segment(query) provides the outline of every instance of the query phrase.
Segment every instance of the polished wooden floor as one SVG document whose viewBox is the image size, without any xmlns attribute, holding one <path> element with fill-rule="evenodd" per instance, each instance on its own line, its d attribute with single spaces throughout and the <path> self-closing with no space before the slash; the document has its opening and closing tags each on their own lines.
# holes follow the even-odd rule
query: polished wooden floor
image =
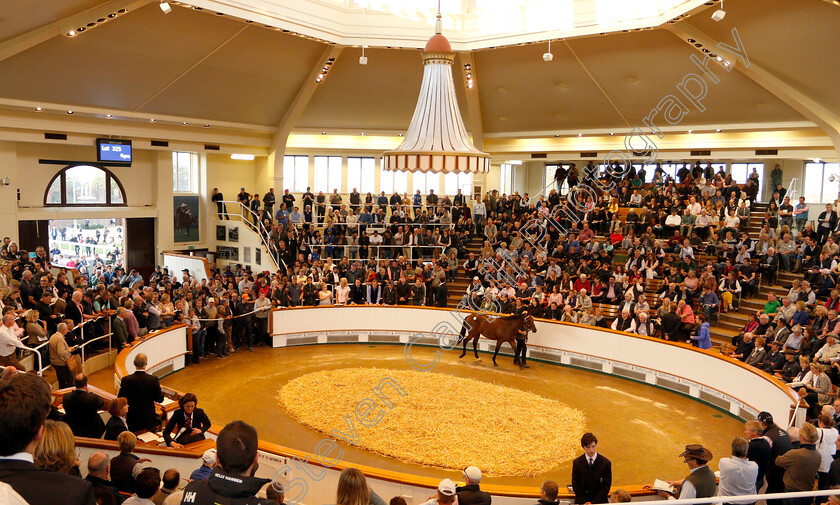
<svg viewBox="0 0 840 505">
<path fill-rule="evenodd" d="M 679 455 L 685 444 L 700 443 L 714 453 L 713 470 L 720 457 L 729 456 L 730 441 L 743 433 L 742 423 L 723 412 L 684 396 L 651 386 L 584 370 L 533 362 L 530 369 L 522 371 L 513 365 L 511 357 L 498 357 L 499 367 L 494 369 L 489 355 L 483 354 L 478 362 L 468 356 L 459 361 L 457 351 L 444 352 L 434 371 L 496 383 L 536 393 L 565 403 L 584 412 L 587 428 L 599 437 L 599 452 L 613 461 L 613 486 L 652 483 L 655 478 L 678 479 L 687 475 L 687 469 Z M 224 361 L 212 358 L 162 379 L 163 384 L 183 392 L 193 392 L 214 423 L 220 425 L 240 418 L 256 426 L 262 439 L 311 453 L 323 435 L 300 424 L 284 412 L 277 399 L 278 390 L 290 379 L 317 370 L 367 366 L 409 370 L 402 345 L 345 344 L 309 346 L 275 349 L 260 346 L 253 352 L 236 353 Z M 345 461 L 409 473 L 437 477 L 453 477 L 452 472 L 401 462 L 341 443 Z M 484 479 L 487 483 L 536 486 L 546 479 L 552 479 L 562 486 L 570 483 L 571 461 L 565 461 L 548 473 L 531 478 L 505 477 Z M 442 404 L 441 415 L 455 416 L 470 408 L 469 391 Z M 433 360 L 434 349 L 414 347 L 411 353 L 419 363 Z M 533 416 L 551 416 L 552 412 L 534 412 Z M 359 426 L 357 435 L 364 438 L 364 427 Z M 96 383 L 101 384 L 108 377 L 102 376 Z M 368 392 L 360 392 L 361 399 Z"/>
</svg>

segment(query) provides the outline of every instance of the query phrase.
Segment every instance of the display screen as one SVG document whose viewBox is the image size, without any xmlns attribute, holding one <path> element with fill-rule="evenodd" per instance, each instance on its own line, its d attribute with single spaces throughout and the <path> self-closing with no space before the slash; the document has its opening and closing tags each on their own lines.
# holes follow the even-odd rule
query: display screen
<svg viewBox="0 0 840 505">
<path fill-rule="evenodd" d="M 132 161 L 132 146 L 130 140 L 97 139 L 97 161 L 101 162 L 122 163 L 130 164 Z"/>
</svg>

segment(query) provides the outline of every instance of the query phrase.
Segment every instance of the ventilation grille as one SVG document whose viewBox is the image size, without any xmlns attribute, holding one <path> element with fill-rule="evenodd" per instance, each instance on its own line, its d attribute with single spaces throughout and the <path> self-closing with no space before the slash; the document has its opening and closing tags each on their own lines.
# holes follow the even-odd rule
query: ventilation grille
<svg viewBox="0 0 840 505">
<path fill-rule="evenodd" d="M 166 141 L 152 140 L 151 142 L 151 146 L 156 147 L 168 147 L 170 142 Z"/>
<path fill-rule="evenodd" d="M 757 155 L 771 156 L 778 155 L 778 150 L 776 149 L 769 149 L 765 150 L 756 150 L 755 153 Z"/>
<path fill-rule="evenodd" d="M 710 156 L 712 151 L 708 150 L 700 150 L 698 151 L 691 151 L 690 154 L 692 156 Z"/>
<path fill-rule="evenodd" d="M 220 150 L 220 146 L 218 145 L 206 145 L 204 146 L 205 150 L 219 151 Z"/>
<path fill-rule="evenodd" d="M 531 156 L 532 159 L 546 159 L 547 157 L 547 153 L 532 153 Z"/>
<path fill-rule="evenodd" d="M 596 158 L 598 157 L 598 153 L 596 152 L 583 152 L 585 153 L 580 153 L 580 157 L 583 158 Z"/>
<path fill-rule="evenodd" d="M 44 135 L 46 140 L 67 140 L 67 135 L 65 134 L 53 133 L 45 133 Z"/>
</svg>

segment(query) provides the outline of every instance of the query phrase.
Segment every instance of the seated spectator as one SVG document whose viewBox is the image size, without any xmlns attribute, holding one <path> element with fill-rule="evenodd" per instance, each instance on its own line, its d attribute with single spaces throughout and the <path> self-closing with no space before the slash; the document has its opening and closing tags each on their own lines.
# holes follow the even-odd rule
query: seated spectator
<svg viewBox="0 0 840 505">
<path fill-rule="evenodd" d="M 85 479 L 92 484 L 96 493 L 106 493 L 112 495 L 115 503 L 119 504 L 123 502 L 126 497 L 120 494 L 116 486 L 108 479 L 110 471 L 110 459 L 106 453 L 102 451 L 97 451 L 90 455 L 87 463 L 88 473 Z"/>
<path fill-rule="evenodd" d="M 180 473 L 175 468 L 167 470 L 163 475 L 161 487 L 152 498 L 155 505 L 162 505 L 170 498 L 174 498 L 169 501 L 175 501 L 175 498 L 178 498 L 176 503 L 180 503 L 180 499 L 181 493 L 178 493 L 178 487 L 180 483 Z"/>
<path fill-rule="evenodd" d="M 254 495 L 271 480 L 252 477 L 252 472 L 257 464 L 257 449 L 258 439 L 256 430 L 251 426 L 241 421 L 235 421 L 225 426 L 220 432 L 216 441 L 219 466 L 212 471 L 208 480 L 193 480 L 184 489 L 184 495 L 194 497 L 194 503 L 231 503 L 235 497 L 237 503 L 244 505 L 259 504 L 271 504 L 267 499 L 259 499 Z"/>
<path fill-rule="evenodd" d="M 123 397 L 119 397 L 110 403 L 109 412 L 111 416 L 105 428 L 104 440 L 118 440 L 119 435 L 125 431 L 129 431 L 126 416 L 129 409 L 127 399 Z"/>
<path fill-rule="evenodd" d="M 135 477 L 142 469 L 142 463 L 152 461 L 147 458 L 140 458 L 133 453 L 136 446 L 137 439 L 133 432 L 125 431 L 119 435 L 118 440 L 120 454 L 112 458 L 110 462 L 111 472 L 111 481 L 117 487 L 120 492 L 129 493 L 135 493 Z"/>
<path fill-rule="evenodd" d="M 33 456 L 35 465 L 44 470 L 81 477 L 79 467 L 80 463 L 75 454 L 75 443 L 72 431 L 66 423 L 58 421 L 46 420 L 41 438 L 35 447 Z"/>
<path fill-rule="evenodd" d="M 455 502 L 457 497 L 455 484 L 449 479 L 443 479 L 438 486 L 436 496 L 433 496 L 428 500 L 421 505 L 451 505 Z M 337 505 L 365 505 L 360 502 L 355 504 L 351 503 L 344 504 L 339 502 Z M 378 505 L 372 500 L 370 501 L 371 505 Z"/>
<path fill-rule="evenodd" d="M 745 361 L 751 355 L 754 348 L 755 348 L 755 343 L 751 340 L 753 340 L 753 334 L 747 331 L 736 347 L 735 351 L 729 356 L 740 361 Z"/>
<path fill-rule="evenodd" d="M 16 374 L 0 382 L 0 416 L 4 427 L 0 434 L 0 482 L 7 484 L 30 505 L 95 505 L 92 484 L 74 476 L 63 473 L 55 473 L 40 469 L 33 463 L 36 444 L 50 409 L 51 400 L 50 387 L 42 378 L 27 374 Z M 69 458 L 60 458 L 64 466 L 70 464 Z M 71 448 L 73 462 L 75 462 L 75 453 Z"/>
<path fill-rule="evenodd" d="M 273 483 L 266 488 L 266 498 L 271 501 L 275 505 L 284 505 L 285 494 L 283 486 Z M 392 498 L 389 505 L 407 505 L 404 499 L 401 496 Z M 400 499 L 403 503 L 396 502 L 394 501 Z"/>
<path fill-rule="evenodd" d="M 752 351 L 745 360 L 745 363 L 752 366 L 758 366 L 762 363 L 767 352 L 765 348 L 765 339 L 762 337 L 755 337 L 755 346 Z M 750 338 L 752 338 L 752 334 L 749 332 Z M 744 334 L 745 340 L 747 334 Z"/>
<path fill-rule="evenodd" d="M 621 503 L 630 502 L 631 498 L 630 494 L 625 490 L 620 488 L 611 492 L 608 497 L 609 503 Z"/>
<path fill-rule="evenodd" d="M 469 466 L 464 471 L 465 485 L 456 488 L 456 491 L 459 505 L 490 505 L 492 501 L 490 493 L 480 490 L 479 486 L 482 476 L 480 469 L 474 466 Z"/>
<path fill-rule="evenodd" d="M 203 453 L 202 460 L 202 465 L 191 473 L 190 478 L 191 481 L 202 480 L 208 480 L 217 463 L 217 453 L 216 449 L 208 449 Z"/>
<path fill-rule="evenodd" d="M 136 476 L 135 493 L 125 501 L 123 505 L 155 505 L 152 499 L 159 490 L 161 480 L 159 470 L 155 468 L 145 468 Z"/>
</svg>

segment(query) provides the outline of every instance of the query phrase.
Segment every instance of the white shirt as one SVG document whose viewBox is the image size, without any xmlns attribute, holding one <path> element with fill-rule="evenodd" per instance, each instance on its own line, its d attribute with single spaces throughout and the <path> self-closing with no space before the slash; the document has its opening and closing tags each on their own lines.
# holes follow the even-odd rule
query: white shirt
<svg viewBox="0 0 840 505">
<path fill-rule="evenodd" d="M 838 439 L 838 431 L 834 428 L 820 428 L 820 437 L 818 441 L 817 448 L 821 454 L 822 460 L 818 472 L 828 472 L 833 461 L 833 457 L 836 450 L 836 443 Z"/>
<path fill-rule="evenodd" d="M 729 458 L 722 458 L 719 462 L 720 477 L 719 496 L 732 496 L 756 494 L 756 482 L 759 469 L 757 463 L 748 460 L 735 457 Z M 752 503 L 753 500 L 742 501 L 734 500 L 727 500 L 727 503 Z"/>
<path fill-rule="evenodd" d="M 0 482 L 0 503 L 11 505 L 29 505 L 18 493 L 17 494 L 11 486 L 5 483 Z"/>
<path fill-rule="evenodd" d="M 4 325 L 0 325 L 0 356 L 8 356 L 14 353 L 16 348 L 24 348 L 26 347 L 15 334 L 13 328 Z"/>
</svg>

